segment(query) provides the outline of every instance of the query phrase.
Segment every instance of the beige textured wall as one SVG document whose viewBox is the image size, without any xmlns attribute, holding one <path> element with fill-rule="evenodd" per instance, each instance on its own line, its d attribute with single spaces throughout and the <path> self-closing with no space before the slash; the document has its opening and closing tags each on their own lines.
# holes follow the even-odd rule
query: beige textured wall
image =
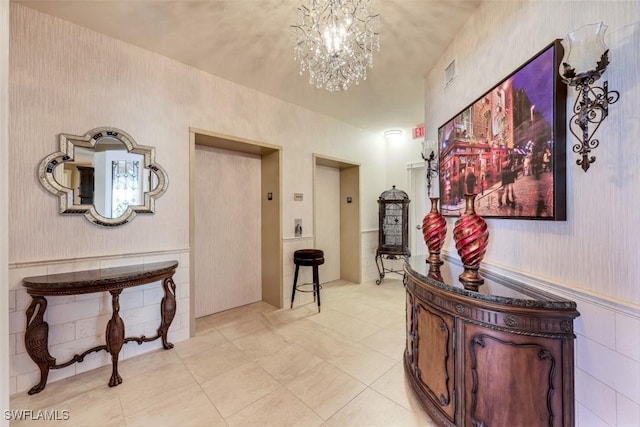
<svg viewBox="0 0 640 427">
<path fill-rule="evenodd" d="M 8 206 L 8 95 L 9 45 L 9 1 L 1 0 L 0 5 L 0 206 Z M 8 270 L 7 266 L 8 258 L 8 211 L 0 208 L 0 295 L 8 295 Z M 0 360 L 5 361 L 9 359 L 9 331 L 8 320 L 9 302 L 8 298 L 0 298 Z M 9 408 L 9 368 L 7 363 L 0 363 L 0 409 Z M 0 426 L 8 426 L 10 422 L 3 417 L 0 421 Z"/>
<path fill-rule="evenodd" d="M 611 64 L 605 74 L 610 89 L 620 91 L 620 100 L 610 107 L 609 116 L 595 135 L 602 142 L 594 153 L 597 159 L 586 174 L 575 163 L 576 157 L 571 148 L 574 143 L 573 136 L 567 132 L 567 220 L 563 222 L 488 220 L 491 237 L 484 265 L 490 270 L 556 293 L 576 301 L 581 316 L 575 320 L 576 341 L 575 376 L 577 426 L 635 426 L 640 424 L 640 271 L 640 228 L 637 224 L 640 201 L 635 195 L 640 184 L 640 152 L 637 148 L 636 136 L 640 131 L 640 117 L 637 112 L 637 100 L 640 93 L 640 8 L 638 1 L 527 1 L 483 2 L 425 80 L 425 119 L 428 140 L 437 141 L 437 128 L 553 40 L 584 25 L 602 21 L 609 26 L 605 39 L 610 49 Z M 457 77 L 447 88 L 443 88 L 444 68 L 456 59 Z M 567 121 L 576 96 L 571 88 L 567 106 Z M 445 249 L 458 258 L 449 232 Z M 449 219 L 449 231 L 453 228 L 454 219 Z M 408 161 L 418 161 L 416 157 L 404 157 Z"/>
<path fill-rule="evenodd" d="M 139 54 L 136 49 L 122 49 L 117 42 L 16 5 L 12 4 L 11 40 L 10 101 L 11 118 L 10 129 L 10 153 L 12 160 L 9 184 L 12 189 L 9 202 L 16 207 L 10 211 L 10 261 L 19 262 L 171 249 L 188 247 L 188 217 L 179 206 L 189 206 L 183 194 L 187 194 L 188 130 L 185 124 L 171 119 L 185 115 L 180 97 L 194 96 L 195 87 L 181 76 L 181 65 L 169 61 L 151 60 L 150 54 Z M 138 215 L 132 223 L 116 228 L 96 227 L 80 216 L 61 216 L 56 213 L 57 200 L 39 184 L 36 173 L 39 160 L 57 149 L 57 135 L 62 132 L 80 135 L 98 126 L 111 126 L 126 130 L 139 144 L 156 146 L 156 161 L 165 168 L 169 176 L 169 188 L 166 194 L 156 202 L 156 213 L 152 215 Z"/>
<path fill-rule="evenodd" d="M 188 126 L 283 146 L 283 224 L 293 224 L 293 219 L 301 217 L 306 224 L 312 223 L 312 202 L 310 196 L 303 202 L 293 202 L 293 192 L 312 193 L 312 150 L 346 159 L 356 159 L 363 164 L 362 173 L 369 185 L 364 188 L 362 198 L 374 207 L 385 176 L 374 171 L 383 169 L 385 148 L 380 137 L 237 85 L 176 62 L 12 3 L 10 95 L 11 117 L 10 129 L 12 162 L 10 184 L 13 189 L 10 201 L 16 205 L 10 213 L 10 262 L 16 262 L 123 253 L 188 247 Z M 41 187 L 35 173 L 39 160 L 57 148 L 56 136 L 61 132 L 82 134 L 95 126 L 111 125 L 127 131 L 141 144 L 155 145 L 157 160 L 166 170 L 170 180 L 168 192 L 156 202 L 156 215 L 139 215 L 131 224 L 114 229 L 97 228 L 81 218 L 57 215 L 56 199 Z M 293 237 L 292 227 L 283 229 L 284 237 Z"/>
<path fill-rule="evenodd" d="M 111 263 L 115 257 L 120 265 L 158 258 L 179 256 L 181 264 L 181 299 L 189 299 L 189 237 L 189 127 L 282 147 L 282 224 L 293 224 L 295 218 L 302 218 L 305 224 L 313 223 L 312 184 L 312 152 L 361 163 L 363 205 L 363 228 L 376 227 L 376 200 L 384 185 L 385 147 L 381 137 L 232 83 L 171 60 L 13 3 L 10 7 L 9 138 L 10 165 L 8 227 L 10 279 L 8 297 L 16 302 L 10 309 L 9 334 L 14 343 L 10 347 L 10 392 L 15 393 L 33 385 L 35 364 L 26 359 L 21 342 L 24 329 L 24 311 L 28 303 L 20 284 L 23 276 Z M 42 158 L 58 149 L 57 135 L 63 132 L 81 134 L 97 126 L 113 126 L 127 131 L 138 143 L 156 147 L 156 159 L 165 169 L 169 177 L 169 189 L 157 202 L 155 215 L 139 215 L 130 223 L 122 227 L 106 229 L 93 225 L 80 216 L 62 216 L 57 213 L 57 199 L 42 188 L 35 173 Z M 290 299 L 293 250 L 312 244 L 312 236 L 293 239 L 293 227 L 283 228 L 283 300 Z M 180 300 L 180 322 L 172 327 L 177 341 L 187 337 L 188 304 Z M 65 349 L 69 351 L 82 350 L 86 343 L 77 337 L 65 336 L 61 328 L 53 339 L 66 340 Z M 95 315 L 87 302 L 82 308 L 87 317 L 75 321 L 101 323 L 102 312 Z M 131 315 L 150 325 L 155 314 L 134 310 Z M 292 201 L 295 191 L 308 195 L 302 203 Z M 373 214 L 364 214 L 368 209 L 373 209 Z M 58 375 L 74 374 L 68 370 Z"/>
<path fill-rule="evenodd" d="M 609 80 L 609 88 L 620 91 L 620 100 L 610 107 L 610 115 L 595 135 L 602 143 L 593 153 L 598 158 L 586 174 L 575 164 L 576 156 L 572 151 L 573 137 L 567 129 L 567 220 L 563 222 L 489 220 L 490 240 L 486 259 L 494 263 L 562 285 L 633 305 L 640 306 L 640 264 L 637 259 L 640 248 L 640 228 L 637 224 L 640 199 L 635 195 L 640 184 L 640 152 L 637 148 L 636 135 L 640 134 L 640 119 L 637 113 L 637 100 L 640 93 L 640 49 L 640 8 L 637 1 L 551 2 L 541 1 L 517 2 L 488 2 L 470 19 L 425 81 L 426 140 L 437 141 L 437 128 L 553 40 L 586 24 L 602 21 L 609 26 L 605 39 L 610 49 L 611 64 L 604 77 Z M 447 88 L 443 88 L 443 70 L 455 58 L 457 77 Z M 567 106 L 568 121 L 576 93 L 571 88 Z M 444 247 L 456 254 L 450 233 Z M 448 226 L 453 229 L 453 219 Z"/>
</svg>

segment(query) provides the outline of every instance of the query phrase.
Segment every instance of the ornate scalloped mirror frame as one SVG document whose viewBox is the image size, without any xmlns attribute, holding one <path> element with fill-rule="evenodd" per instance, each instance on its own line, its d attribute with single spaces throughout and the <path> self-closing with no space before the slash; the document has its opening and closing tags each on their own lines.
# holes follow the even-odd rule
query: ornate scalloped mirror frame
<svg viewBox="0 0 640 427">
<path fill-rule="evenodd" d="M 130 135 L 119 129 L 111 127 L 101 127 L 90 130 L 83 136 L 64 134 L 59 134 L 59 146 L 60 150 L 45 157 L 39 165 L 38 174 L 41 184 L 50 192 L 59 197 L 59 214 L 83 214 L 92 223 L 103 226 L 116 226 L 128 223 L 139 213 L 155 213 L 155 200 L 164 194 L 168 186 L 168 177 L 165 171 L 155 160 L 155 147 L 138 145 Z M 63 185 L 56 180 L 54 173 L 55 168 L 76 159 L 76 148 L 82 148 L 94 151 L 99 142 L 106 143 L 110 142 L 123 144 L 129 153 L 142 155 L 144 168 L 148 169 L 157 177 L 152 181 L 157 185 L 143 193 L 143 204 L 137 205 L 129 205 L 121 216 L 113 218 L 105 216 L 98 212 L 94 204 L 74 203 L 75 196 L 73 189 Z"/>
</svg>

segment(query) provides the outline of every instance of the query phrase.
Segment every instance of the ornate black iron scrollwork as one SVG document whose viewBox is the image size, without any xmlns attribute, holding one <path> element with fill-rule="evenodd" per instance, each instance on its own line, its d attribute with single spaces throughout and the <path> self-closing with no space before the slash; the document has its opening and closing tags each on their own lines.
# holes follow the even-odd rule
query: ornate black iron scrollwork
<svg viewBox="0 0 640 427">
<path fill-rule="evenodd" d="M 438 162 L 435 158 L 435 154 L 433 150 L 432 150 L 428 158 L 421 154 L 421 156 L 427 163 L 426 172 L 427 188 L 427 192 L 428 198 L 431 194 L 431 183 L 432 179 L 436 177 L 439 173 L 438 168 L 439 170 Z"/>
<path fill-rule="evenodd" d="M 576 162 L 586 172 L 592 163 L 596 161 L 596 156 L 590 156 L 591 151 L 599 146 L 599 140 L 594 138 L 594 134 L 608 115 L 608 106 L 618 101 L 619 97 L 619 91 L 609 91 L 607 80 L 603 83 L 602 87 L 594 86 L 595 81 L 599 78 L 609 63 L 607 49 L 598 62 L 595 70 L 576 76 L 575 70 L 568 63 L 563 63 L 564 70 L 562 74 L 568 85 L 574 86 L 578 92 L 573 108 L 573 115 L 570 120 L 570 131 L 579 141 L 573 145 L 573 152 L 582 156 Z"/>
</svg>

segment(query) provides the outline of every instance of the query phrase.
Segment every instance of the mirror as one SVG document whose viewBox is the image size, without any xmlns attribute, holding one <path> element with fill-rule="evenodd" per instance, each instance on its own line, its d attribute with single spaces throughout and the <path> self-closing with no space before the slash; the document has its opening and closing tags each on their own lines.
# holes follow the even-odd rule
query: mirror
<svg viewBox="0 0 640 427">
<path fill-rule="evenodd" d="M 155 162 L 155 148 L 137 145 L 131 136 L 119 129 L 108 127 L 92 129 L 83 136 L 60 134 L 59 141 L 60 151 L 52 153 L 41 161 L 38 173 L 40 181 L 48 191 L 59 197 L 59 213 L 64 214 L 84 214 L 89 221 L 102 226 L 117 226 L 131 221 L 137 213 L 153 213 L 155 209 L 155 199 L 164 194 L 168 185 L 168 178 L 163 168 Z"/>
</svg>

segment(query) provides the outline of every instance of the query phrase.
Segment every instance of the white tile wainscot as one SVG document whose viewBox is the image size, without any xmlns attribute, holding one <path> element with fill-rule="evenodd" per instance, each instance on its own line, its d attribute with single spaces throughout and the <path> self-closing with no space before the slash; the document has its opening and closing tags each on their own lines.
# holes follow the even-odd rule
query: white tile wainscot
<svg viewBox="0 0 640 427">
<path fill-rule="evenodd" d="M 632 427 L 640 426 L 640 308 L 577 290 L 564 285 L 549 282 L 537 277 L 527 276 L 498 265 L 483 262 L 483 269 L 489 274 L 494 274 L 550 292 L 575 301 L 580 315 L 574 322 L 574 330 L 577 337 L 575 343 L 575 387 L 576 425 L 583 427 L 603 426 Z M 458 255 L 447 252 L 448 257 L 459 264 Z"/>
<path fill-rule="evenodd" d="M 66 260 L 58 260 L 9 265 L 9 303 L 10 380 L 11 394 L 25 392 L 39 381 L 40 375 L 39 369 L 26 352 L 24 341 L 26 325 L 26 310 L 32 300 L 22 285 L 22 278 L 50 274 L 123 266 L 135 264 L 177 260 L 179 264 L 173 279 L 176 286 L 176 314 L 169 330 L 169 341 L 175 343 L 189 339 L 189 250 L 178 250 L 121 256 Z M 104 344 L 106 324 L 111 316 L 111 300 L 109 292 L 59 297 L 47 297 L 48 305 L 44 318 L 49 325 L 49 340 L 50 352 L 59 362 L 63 362 L 93 346 Z M 152 336 L 156 333 L 160 318 L 160 304 L 163 294 L 158 282 L 124 290 L 122 294 L 120 315 L 126 324 L 126 336 L 142 335 Z M 112 363 L 109 354 L 103 351 L 87 355 L 83 362 L 50 371 L 48 383 Z M 123 346 L 120 359 L 124 360 L 162 347 L 160 340 L 137 345 L 134 341 Z M 105 388 L 109 381 L 105 377 Z"/>
</svg>

